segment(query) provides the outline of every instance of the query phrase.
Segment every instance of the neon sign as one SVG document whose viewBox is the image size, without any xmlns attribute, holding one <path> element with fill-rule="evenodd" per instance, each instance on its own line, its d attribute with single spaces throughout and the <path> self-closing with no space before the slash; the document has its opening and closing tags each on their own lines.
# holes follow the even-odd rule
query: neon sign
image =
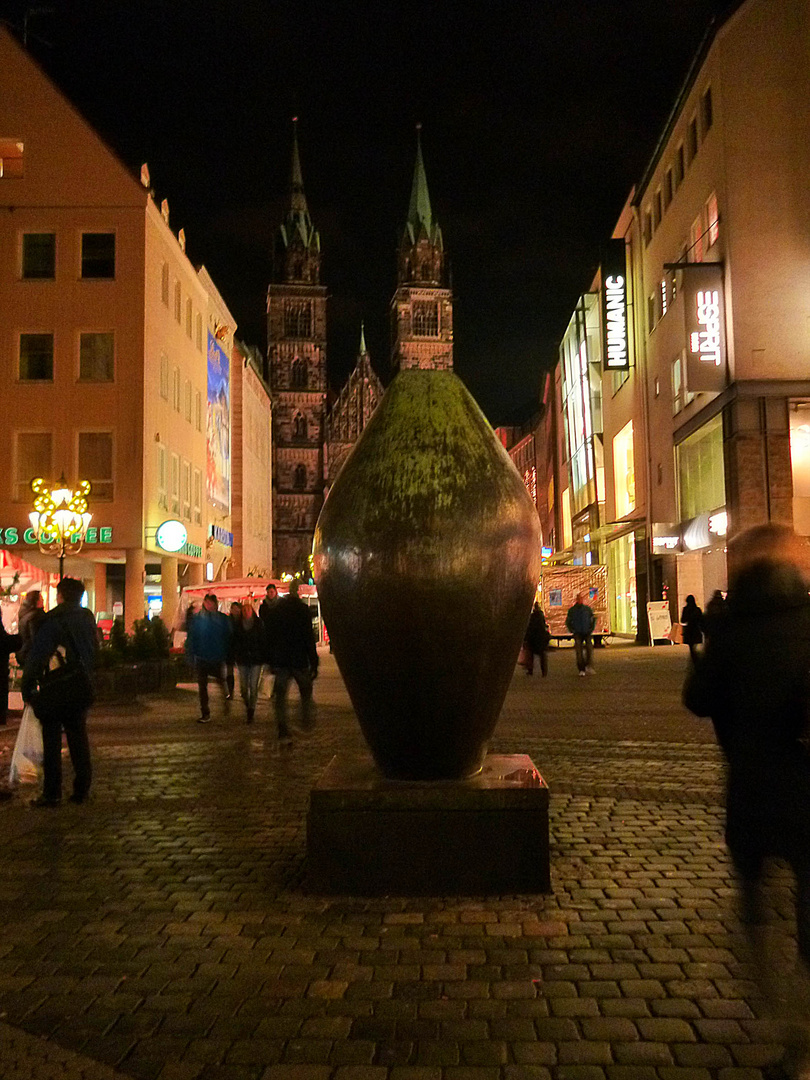
<svg viewBox="0 0 810 1080">
<path fill-rule="evenodd" d="M 29 527 L 24 530 L 14 527 L 0 527 L 0 545 L 7 546 L 13 546 L 19 544 L 37 545 L 37 533 L 33 528 Z M 113 540 L 113 532 L 112 527 L 89 527 L 84 540 L 84 544 L 111 544 Z"/>
<path fill-rule="evenodd" d="M 707 391 L 716 392 L 724 389 L 726 381 L 722 265 L 715 263 L 688 264 L 683 270 L 684 307 L 686 346 L 686 388 L 691 392 Z"/>
<path fill-rule="evenodd" d="M 603 308 L 604 368 L 608 370 L 625 370 L 629 368 L 627 313 L 627 293 L 625 249 L 624 240 L 610 240 L 606 248 L 602 263 L 603 282 L 602 303 Z"/>
<path fill-rule="evenodd" d="M 696 318 L 701 330 L 693 331 L 690 337 L 690 349 L 693 354 L 699 354 L 700 363 L 707 363 L 719 366 L 721 362 L 720 342 L 719 295 L 718 289 L 709 291 L 698 291 L 696 299 Z"/>
</svg>

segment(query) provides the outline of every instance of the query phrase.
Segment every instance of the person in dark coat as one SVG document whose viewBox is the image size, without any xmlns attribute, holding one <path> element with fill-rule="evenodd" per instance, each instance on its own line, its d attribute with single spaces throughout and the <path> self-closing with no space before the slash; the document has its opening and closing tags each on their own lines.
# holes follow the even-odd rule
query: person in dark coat
<svg viewBox="0 0 810 1080">
<path fill-rule="evenodd" d="M 30 590 L 26 595 L 21 605 L 18 620 L 18 628 L 22 643 L 16 653 L 18 664 L 23 667 L 32 646 L 37 631 L 41 625 L 45 615 L 42 596 L 40 590 Z"/>
<path fill-rule="evenodd" d="M 43 618 L 25 662 L 22 679 L 22 697 L 26 703 L 34 701 L 35 712 L 38 680 L 56 651 L 61 647 L 69 659 L 73 656 L 91 679 L 98 647 L 95 619 L 89 610 L 80 606 L 85 590 L 81 580 L 65 577 L 57 585 L 57 606 Z M 62 792 L 62 730 L 66 734 L 69 753 L 74 772 L 73 791 L 69 801 L 83 803 L 89 794 L 92 778 L 92 763 L 86 722 L 89 705 L 83 707 L 66 705 L 58 714 L 44 718 L 38 713 L 42 724 L 43 746 L 43 794 L 28 805 L 35 807 L 55 807 L 60 804 Z"/>
<path fill-rule="evenodd" d="M 265 662 L 272 673 L 274 673 L 276 660 L 276 643 L 277 635 L 274 622 L 273 615 L 280 600 L 276 585 L 271 582 L 266 587 L 266 594 L 259 607 L 259 615 L 265 630 L 265 637 L 266 653 Z"/>
<path fill-rule="evenodd" d="M 694 595 L 689 594 L 681 614 L 682 634 L 682 640 L 689 648 L 691 661 L 695 661 L 698 655 L 698 647 L 703 641 L 704 616 L 702 611 L 696 602 Z"/>
<path fill-rule="evenodd" d="M 237 627 L 237 624 L 241 623 L 242 617 L 242 606 L 240 602 L 236 601 L 231 603 L 228 616 L 231 624 L 231 646 L 226 661 L 226 678 L 227 700 L 233 699 L 235 684 L 235 673 L 234 671 L 236 662 L 233 652 L 233 642 Z"/>
<path fill-rule="evenodd" d="M 594 674 L 593 659 L 593 639 L 592 635 L 596 624 L 596 619 L 591 607 L 585 603 L 583 593 L 576 594 L 574 605 L 568 611 L 566 617 L 566 628 L 571 632 L 574 641 L 576 662 L 580 677 L 584 677 L 586 673 Z"/>
<path fill-rule="evenodd" d="M 711 718 L 727 762 L 726 841 L 740 881 L 744 921 L 763 989 L 773 1009 L 783 1015 L 801 996 L 793 993 L 783 962 L 773 966 L 768 955 L 763 884 L 763 866 L 771 856 L 787 859 L 796 877 L 796 912 L 799 960 L 810 975 L 810 755 L 807 744 L 810 703 L 810 599 L 808 595 L 807 550 L 802 541 L 784 526 L 764 525 L 747 531 L 728 546 L 732 575 L 725 617 L 717 623 L 684 686 L 684 705 L 699 716 Z"/>
<path fill-rule="evenodd" d="M 22 641 L 21 634 L 10 634 L 5 628 L 0 619 L 0 726 L 7 725 L 9 687 L 10 681 L 10 653 L 19 651 Z"/>
<path fill-rule="evenodd" d="M 301 702 L 301 728 L 309 731 L 314 725 L 312 706 L 313 680 L 317 678 L 319 663 L 315 638 L 309 607 L 298 597 L 299 583 L 294 580 L 289 583 L 289 594 L 279 600 L 271 614 L 271 631 L 274 635 L 275 667 L 275 678 L 273 700 L 279 739 L 286 741 L 291 737 L 287 722 L 287 697 L 290 681 L 295 680 L 299 690 Z"/>
<path fill-rule="evenodd" d="M 258 694 L 261 674 L 266 654 L 266 643 L 264 625 L 256 614 L 250 601 L 245 601 L 240 607 L 240 617 L 233 622 L 232 654 L 239 676 L 240 693 L 246 708 L 246 723 L 253 723 Z"/>
<path fill-rule="evenodd" d="M 721 590 L 715 590 L 706 605 L 703 622 L 704 636 L 707 640 L 714 631 L 719 621 L 723 618 L 726 613 L 726 601 Z"/>
<path fill-rule="evenodd" d="M 535 654 L 539 656 L 542 677 L 547 677 L 548 671 L 547 650 L 551 637 L 544 614 L 539 604 L 535 602 L 528 623 L 524 641 L 526 652 L 526 669 L 527 675 L 533 675 L 534 659 Z"/>
</svg>

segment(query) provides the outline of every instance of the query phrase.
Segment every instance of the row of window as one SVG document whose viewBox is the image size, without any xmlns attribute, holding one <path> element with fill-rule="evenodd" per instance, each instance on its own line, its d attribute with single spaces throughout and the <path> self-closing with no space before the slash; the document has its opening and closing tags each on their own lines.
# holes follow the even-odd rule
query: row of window
<svg viewBox="0 0 810 1080">
<path fill-rule="evenodd" d="M 177 323 L 181 325 L 185 319 L 185 329 L 186 335 L 191 341 L 194 337 L 197 350 L 203 352 L 203 319 L 201 313 L 195 311 L 191 297 L 186 297 L 184 306 L 181 282 L 177 279 L 174 284 L 174 317 Z M 161 301 L 167 309 L 170 305 L 170 270 L 168 262 L 164 262 L 162 266 L 161 281 Z"/>
<path fill-rule="evenodd" d="M 50 431 L 25 431 L 14 433 L 14 444 L 13 499 L 27 503 L 31 498 L 30 481 L 37 476 L 52 477 L 55 473 L 54 452 L 54 433 Z M 113 500 L 114 495 L 113 452 L 113 433 L 109 431 L 78 431 L 76 435 L 76 474 L 79 478 L 90 480 L 92 487 L 93 502 Z"/>
<path fill-rule="evenodd" d="M 20 275 L 23 280 L 56 280 L 57 236 L 52 232 L 22 233 L 20 255 Z M 111 232 L 82 232 L 80 245 L 79 276 L 83 279 L 95 280 L 114 279 L 116 272 L 116 234 Z"/>
<path fill-rule="evenodd" d="M 98 332 L 80 332 L 79 337 L 78 360 L 78 380 L 88 382 L 110 382 L 114 381 L 115 355 L 115 337 L 112 331 Z M 18 377 L 20 381 L 41 381 L 52 382 L 54 377 L 54 333 L 20 333 L 19 341 Z"/>
<path fill-rule="evenodd" d="M 719 213 L 716 193 L 712 192 L 690 227 L 689 243 L 681 248 L 677 262 L 702 262 L 719 239 Z M 674 272 L 668 272 L 662 277 L 657 290 L 647 296 L 647 313 L 648 333 L 652 332 L 660 319 L 664 316 L 676 297 L 676 280 Z"/>
<path fill-rule="evenodd" d="M 169 451 L 164 444 L 157 444 L 158 500 L 160 508 L 196 524 L 202 524 L 202 473 L 200 469 L 192 467 L 191 463 L 177 454 Z"/>
<path fill-rule="evenodd" d="M 672 164 L 668 166 L 665 172 L 662 186 L 657 189 L 650 204 L 645 208 L 643 216 L 643 237 L 645 246 L 649 245 L 653 235 L 661 223 L 664 214 L 673 200 L 674 196 L 684 179 L 687 170 L 696 157 L 701 143 L 706 137 L 713 124 L 713 114 L 712 91 L 709 85 L 701 96 L 699 114 L 695 113 L 688 122 L 686 140 L 677 146 Z"/>
<path fill-rule="evenodd" d="M 167 401 L 171 400 L 174 411 L 184 415 L 186 421 L 193 424 L 198 433 L 203 431 L 203 401 L 202 392 L 193 388 L 191 381 L 187 379 L 183 382 L 180 368 L 176 365 L 171 370 L 168 356 L 162 354 L 160 362 L 159 385 L 160 397 Z"/>
</svg>

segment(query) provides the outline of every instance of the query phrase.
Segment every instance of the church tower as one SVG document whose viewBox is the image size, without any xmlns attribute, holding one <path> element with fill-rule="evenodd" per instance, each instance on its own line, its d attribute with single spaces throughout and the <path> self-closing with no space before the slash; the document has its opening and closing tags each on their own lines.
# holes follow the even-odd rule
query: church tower
<svg viewBox="0 0 810 1080">
<path fill-rule="evenodd" d="M 392 370 L 394 374 L 409 368 L 453 370 L 452 292 L 450 288 L 441 229 L 433 217 L 422 155 L 420 131 L 422 126 L 417 124 L 417 153 L 408 216 L 398 251 L 398 285 L 391 304 L 392 334 Z"/>
<path fill-rule="evenodd" d="M 320 282 L 321 261 L 320 238 L 311 221 L 303 186 L 298 146 L 296 118 L 294 123 L 289 207 L 275 239 L 272 283 L 268 286 L 267 302 L 268 354 L 273 410 L 273 544 L 274 574 L 301 572 L 307 579 L 315 526 L 323 502 L 324 482 L 323 444 L 326 394 L 326 289 Z"/>
<path fill-rule="evenodd" d="M 365 341 L 364 327 L 361 323 L 359 352 L 356 365 L 326 419 L 326 485 L 331 486 L 348 454 L 371 418 L 384 393 L 383 387 L 372 365 Z"/>
</svg>

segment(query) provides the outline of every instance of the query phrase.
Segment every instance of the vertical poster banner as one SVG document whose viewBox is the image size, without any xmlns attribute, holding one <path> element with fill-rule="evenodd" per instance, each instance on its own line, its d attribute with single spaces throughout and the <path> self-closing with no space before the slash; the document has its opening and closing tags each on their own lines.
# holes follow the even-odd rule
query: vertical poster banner
<svg viewBox="0 0 810 1080">
<path fill-rule="evenodd" d="M 230 513 L 230 482 L 231 476 L 229 359 L 213 335 L 209 333 L 207 359 L 208 376 L 207 381 L 207 491 L 209 500 L 217 510 L 226 515 Z"/>
<path fill-rule="evenodd" d="M 727 383 L 723 273 L 722 263 L 693 263 L 682 268 L 682 290 L 684 307 L 686 354 L 686 388 L 691 392 L 721 392 Z"/>
<path fill-rule="evenodd" d="M 604 244 L 602 262 L 602 304 L 603 370 L 629 370 L 629 357 L 627 313 L 627 285 L 625 244 L 624 239 L 612 239 Z"/>
</svg>

